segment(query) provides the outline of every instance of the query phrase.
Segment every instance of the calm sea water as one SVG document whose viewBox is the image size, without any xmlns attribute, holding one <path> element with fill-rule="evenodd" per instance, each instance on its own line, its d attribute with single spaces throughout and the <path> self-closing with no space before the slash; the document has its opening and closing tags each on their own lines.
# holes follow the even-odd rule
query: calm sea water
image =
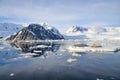
<svg viewBox="0 0 120 80">
<path fill-rule="evenodd" d="M 17 49 L 14 47 L 9 46 L 11 45 L 0 43 L 0 80 L 120 80 L 120 54 L 119 52 L 115 53 L 85 53 L 73 54 L 66 50 L 68 46 L 64 45 L 57 45 L 52 48 L 48 50 L 44 50 L 44 53 L 41 55 L 26 55 L 31 53 L 24 53 L 20 50 L 22 49 Z"/>
</svg>

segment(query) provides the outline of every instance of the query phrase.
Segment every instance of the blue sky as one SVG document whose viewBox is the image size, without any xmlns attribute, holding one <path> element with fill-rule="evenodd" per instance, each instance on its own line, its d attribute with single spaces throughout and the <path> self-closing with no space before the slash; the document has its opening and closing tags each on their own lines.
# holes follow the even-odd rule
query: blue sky
<svg viewBox="0 0 120 80">
<path fill-rule="evenodd" d="M 6 22 L 23 23 L 36 23 L 47 22 L 57 27 L 62 29 L 66 29 L 74 25 L 82 25 L 86 26 L 93 25 L 108 25 L 119 26 L 120 24 L 120 0 L 0 0 L 0 22 Z"/>
</svg>

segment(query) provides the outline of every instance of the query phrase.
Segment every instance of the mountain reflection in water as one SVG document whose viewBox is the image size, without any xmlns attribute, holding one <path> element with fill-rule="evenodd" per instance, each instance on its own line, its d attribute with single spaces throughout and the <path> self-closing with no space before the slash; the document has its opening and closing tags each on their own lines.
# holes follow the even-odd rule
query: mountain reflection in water
<svg viewBox="0 0 120 80">
<path fill-rule="evenodd" d="M 12 44 L 11 43 L 12 47 L 10 46 L 6 43 L 0 43 L 0 80 L 119 80 L 120 78 L 119 73 L 120 75 L 120 54 L 119 52 L 110 54 L 108 53 L 103 53 L 99 54 L 95 53 L 82 53 L 74 54 L 76 53 L 71 53 L 66 49 L 74 43 L 73 41 L 63 41 L 59 42 L 55 41 L 56 42 L 50 41 L 42 41 L 44 42 L 38 41 L 30 41 L 26 42 L 22 41 Z M 24 56 L 28 55 L 31 57 L 26 57 Z"/>
<path fill-rule="evenodd" d="M 47 41 L 48 42 L 44 41 L 46 42 L 42 41 L 44 42 L 39 41 L 41 42 L 37 41 L 29 42 L 31 41 L 26 42 L 22 41 L 23 42 L 11 43 L 11 44 L 13 47 L 20 48 L 24 54 L 31 53 L 31 54 L 34 53 L 38 55 L 33 55 L 33 57 L 38 57 L 42 55 L 44 55 L 44 53 L 46 53 L 48 51 L 54 52 L 53 53 L 58 51 L 61 44 L 56 43 Z"/>
</svg>

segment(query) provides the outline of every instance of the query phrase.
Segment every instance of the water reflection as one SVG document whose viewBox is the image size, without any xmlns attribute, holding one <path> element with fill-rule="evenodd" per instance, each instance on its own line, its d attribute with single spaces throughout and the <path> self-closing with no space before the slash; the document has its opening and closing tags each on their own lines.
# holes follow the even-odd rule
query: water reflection
<svg viewBox="0 0 120 80">
<path fill-rule="evenodd" d="M 10 47 L 7 47 L 7 46 L 1 44 L 0 47 L 1 47 L 5 46 L 6 47 L 5 48 L 1 50 L 0 59 L 0 80 L 36 80 L 60 80 L 98 80 L 98 79 L 110 80 L 114 79 L 115 80 L 119 80 L 120 78 L 119 73 L 120 75 L 120 55 L 119 53 L 113 54 L 88 54 L 90 53 L 82 55 L 84 53 L 79 53 L 77 54 L 68 52 L 67 48 L 72 45 L 65 45 L 54 42 L 40 42 L 34 41 L 36 42 L 22 42 L 11 44 L 14 48 Z M 22 57 L 18 54 L 30 54 L 38 54 L 36 55 L 30 55 L 33 57 L 27 58 Z M 43 55 L 48 57 L 44 59 L 41 57 L 44 56 Z M 6 58 L 9 62 L 7 64 L 5 60 Z M 53 55 L 47 55 L 45 54 L 50 54 L 52 53 Z M 19 49 L 21 50 L 16 49 L 15 48 L 21 48 Z M 55 55 L 57 54 L 63 54 L 61 55 Z M 71 43 L 73 43 L 72 40 Z M 86 46 L 88 45 L 83 45 Z"/>
<path fill-rule="evenodd" d="M 24 54 L 31 53 L 36 54 L 38 55 L 32 55 L 32 57 L 37 57 L 42 55 L 48 51 L 50 51 L 54 53 L 58 51 L 60 47 L 61 44 L 59 44 L 51 42 L 40 42 L 34 41 L 36 42 L 21 42 L 15 43 L 11 43 L 12 47 L 20 48 Z"/>
</svg>

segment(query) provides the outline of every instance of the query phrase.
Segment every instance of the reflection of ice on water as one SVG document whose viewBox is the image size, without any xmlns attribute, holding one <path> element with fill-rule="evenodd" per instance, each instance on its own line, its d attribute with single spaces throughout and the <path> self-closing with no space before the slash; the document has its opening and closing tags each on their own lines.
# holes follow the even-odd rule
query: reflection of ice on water
<svg viewBox="0 0 120 80">
<path fill-rule="evenodd" d="M 24 53 L 20 54 L 21 57 L 25 57 L 26 56 L 27 57 L 39 55 L 40 54 L 30 53 Z"/>
<path fill-rule="evenodd" d="M 33 41 L 28 41 L 26 42 L 22 41 L 22 43 L 16 44 L 18 48 L 12 49 L 14 48 L 10 49 L 12 48 L 6 48 L 2 47 L 4 46 L 0 47 L 0 49 L 5 49 L 5 50 L 4 52 L 9 54 L 4 54 L 6 55 L 7 59 L 11 57 L 11 59 L 15 60 L 24 58 L 35 57 L 44 56 L 44 58 L 46 58 L 50 55 L 57 55 L 61 56 L 63 55 L 62 52 L 66 52 L 68 47 L 70 46 L 68 45 L 74 45 L 76 43 L 80 43 L 78 44 L 82 43 L 87 44 L 89 45 L 93 43 L 105 45 L 107 44 L 110 45 L 114 45 L 115 47 L 116 43 L 118 47 L 119 43 L 118 45 L 117 42 L 108 41 L 112 44 L 108 44 L 108 42 L 104 41 L 95 41 L 91 42 L 93 41 L 89 41 L 85 40 L 87 41 L 73 40 L 66 40 L 62 41 L 64 40 L 60 41 L 58 40 L 56 41 L 42 41 L 44 42 L 40 41 L 41 42 L 37 41 L 35 41 L 31 42 Z M 71 53 L 72 56 L 80 57 L 82 54 L 80 53 Z M 22 52 L 21 53 L 20 48 L 26 50 L 28 51 L 26 52 Z M 71 59 L 69 60 L 68 61 L 68 62 L 72 62 L 76 61 Z M 14 50 L 14 54 L 13 52 Z M 8 55 L 8 58 L 7 56 Z"/>
<path fill-rule="evenodd" d="M 106 77 L 106 75 L 108 79 L 116 79 L 115 75 L 116 76 L 119 78 L 119 54 L 86 54 L 82 54 L 70 53 L 66 51 L 66 49 L 68 46 L 63 45 L 62 44 L 60 48 L 57 48 L 57 46 L 53 48 L 47 49 L 49 50 L 43 49 L 46 51 L 40 56 L 38 56 L 36 55 L 40 55 L 40 54 L 28 52 L 24 53 L 16 49 L 11 49 L 10 47 L 8 51 L 6 47 L 5 49 L 5 52 L 9 52 L 5 55 L 1 57 L 4 58 L 7 56 L 10 58 L 5 58 L 9 61 L 13 61 L 13 62 L 8 65 L 4 65 L 9 67 L 6 68 L 9 68 L 9 74 L 6 76 L 13 76 L 13 78 L 18 78 L 15 76 L 19 76 L 25 72 L 31 73 L 27 75 L 29 76 L 23 76 L 29 78 L 27 77 L 35 76 L 40 77 L 42 73 L 44 73 L 46 74 L 41 76 L 49 77 L 49 75 L 45 75 L 49 72 L 55 74 L 57 73 L 62 77 L 68 76 L 69 79 L 68 80 L 70 79 L 68 75 L 72 76 L 74 78 L 78 77 L 79 78 L 83 77 L 87 80 L 88 78 L 92 78 L 92 79 L 91 80 L 103 80 L 101 79 L 107 80 Z M 0 66 L 2 70 L 2 72 L 5 72 L 3 71 L 7 69 L 3 67 L 5 66 Z M 86 79 L 86 76 L 84 77 L 84 73 L 85 74 L 91 75 Z M 53 79 L 55 77 L 56 79 L 59 77 L 53 76 L 54 77 L 49 80 Z M 20 72 L 21 72 L 20 75 L 18 75 L 16 74 Z M 102 77 L 98 75 L 101 75 L 104 74 Z M 110 78 L 112 74 L 113 78 Z M 38 57 L 34 57 L 33 59 L 33 56 L 36 56 Z M 14 67 L 16 69 L 13 69 L 13 68 Z M 93 79 L 93 76 L 95 78 Z M 62 46 L 62 51 L 61 49 Z M 16 72 L 14 71 L 15 70 L 16 70 Z M 15 61 L 14 63 L 14 59 Z M 58 70 L 59 72 L 57 72 Z M 65 76 L 63 76 L 64 74 Z M 16 53 L 17 52 L 19 53 Z M 17 56 L 14 56 L 15 55 Z M 29 65 L 26 65 L 27 64 Z M 26 66 L 23 66 L 24 65 Z M 35 73 L 37 74 L 34 74 Z M 92 77 L 91 76 L 92 74 Z"/>
</svg>

